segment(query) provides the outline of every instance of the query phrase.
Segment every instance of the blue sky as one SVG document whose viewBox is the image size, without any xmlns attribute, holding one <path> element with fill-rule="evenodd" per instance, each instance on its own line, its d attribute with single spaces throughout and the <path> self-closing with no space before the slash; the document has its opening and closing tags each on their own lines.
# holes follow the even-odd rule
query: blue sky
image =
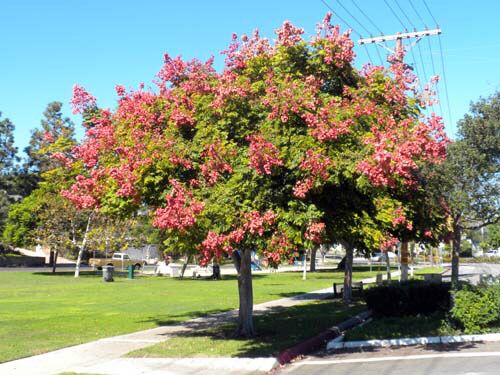
<svg viewBox="0 0 500 375">
<path fill-rule="evenodd" d="M 229 0 L 153 1 L 102 1 L 46 0 L 42 1 L 2 0 L 0 7 L 0 111 L 16 124 L 16 143 L 21 150 L 27 145 L 31 130 L 39 125 L 43 110 L 50 101 L 57 100 L 64 102 L 64 114 L 71 115 L 69 104 L 73 84 L 78 83 L 84 86 L 97 98 L 100 106 L 113 108 L 116 101 L 114 86 L 118 84 L 136 88 L 140 82 L 150 83 L 161 67 L 163 52 L 190 58 L 206 59 L 214 54 L 217 68 L 221 68 L 223 59 L 220 53 L 228 45 L 232 32 L 248 33 L 257 28 L 266 36 L 273 38 L 273 32 L 286 19 L 312 33 L 328 9 L 320 0 L 257 0 L 247 1 Z M 426 0 L 443 31 L 442 40 L 452 119 L 448 114 L 443 83 L 439 85 L 447 131 L 451 135 L 455 134 L 457 120 L 467 112 L 470 102 L 491 94 L 500 87 L 500 38 L 497 25 L 500 12 L 500 0 Z M 386 34 L 404 31 L 383 0 L 325 0 L 346 22 L 365 37 L 366 32 L 339 4 L 343 5 L 374 35 L 378 35 L 377 29 L 356 9 L 355 4 L 359 5 L 378 28 Z M 420 61 L 421 51 L 427 76 L 432 72 L 431 50 L 436 72 L 441 75 L 441 64 L 437 38 L 431 36 L 430 43 L 423 39 L 414 51 L 421 76 L 423 70 Z M 410 0 L 396 0 L 417 29 L 436 26 L 421 0 L 411 0 L 423 20 L 410 7 Z M 360 66 L 369 61 L 364 48 L 356 47 L 358 54 L 356 65 Z M 407 27 L 413 28 L 393 0 L 387 0 Z M 378 63 L 377 53 L 375 45 L 370 45 L 369 52 L 375 63 Z M 80 119 L 70 115 L 78 126 Z M 335 21 L 346 27 L 337 17 Z M 410 64 L 413 59 L 410 53 L 408 57 Z"/>
</svg>

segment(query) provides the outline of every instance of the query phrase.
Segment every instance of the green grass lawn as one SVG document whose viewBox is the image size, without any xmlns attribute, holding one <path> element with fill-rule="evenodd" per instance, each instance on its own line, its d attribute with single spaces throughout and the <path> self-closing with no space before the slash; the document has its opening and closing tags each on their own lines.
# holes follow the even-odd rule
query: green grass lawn
<svg viewBox="0 0 500 375">
<path fill-rule="evenodd" d="M 459 330 L 452 327 L 445 319 L 444 314 L 437 313 L 429 316 L 420 315 L 416 316 L 392 317 L 379 317 L 370 322 L 365 325 L 357 327 L 347 332 L 345 338 L 346 341 L 357 340 L 385 339 L 400 338 L 407 338 L 427 336 L 439 336 L 460 334 Z"/>
<path fill-rule="evenodd" d="M 254 318 L 258 329 L 258 336 L 252 339 L 236 339 L 231 336 L 236 326 L 230 324 L 220 327 L 183 334 L 158 344 L 129 353 L 128 357 L 259 357 L 276 356 L 282 351 L 315 335 L 366 309 L 364 303 L 359 302 L 346 306 L 339 301 L 326 300 L 298 305 L 284 309 L 280 308 Z"/>
<path fill-rule="evenodd" d="M 424 267 L 426 268 L 415 269 L 414 274 L 417 275 L 432 274 L 436 273 L 440 273 L 444 272 L 444 268 L 442 267 Z"/>
<path fill-rule="evenodd" d="M 99 276 L 84 273 L 81 278 L 75 280 L 70 273 L 44 274 L 21 272 L 0 272 L 0 362 L 37 354 L 64 347 L 115 335 L 151 328 L 213 313 L 238 308 L 237 284 L 235 278 L 226 276 L 222 281 L 198 280 L 182 280 L 159 277 L 144 277 L 131 280 L 116 278 L 114 283 L 104 283 Z M 254 275 L 254 303 L 259 303 L 331 286 L 333 281 L 342 282 L 343 272 L 326 272 L 308 273 L 307 280 L 303 282 L 301 273 L 276 273 L 265 275 Z M 355 267 L 354 279 L 359 279 L 374 276 L 377 272 L 367 272 L 366 268 Z"/>
</svg>

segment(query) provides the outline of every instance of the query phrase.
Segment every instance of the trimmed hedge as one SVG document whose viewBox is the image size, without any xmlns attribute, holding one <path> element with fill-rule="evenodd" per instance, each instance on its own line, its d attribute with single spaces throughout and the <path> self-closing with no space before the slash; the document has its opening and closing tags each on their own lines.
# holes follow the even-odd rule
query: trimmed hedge
<svg viewBox="0 0 500 375">
<path fill-rule="evenodd" d="M 368 306 L 376 315 L 389 316 L 399 316 L 423 314 L 426 315 L 439 311 L 448 311 L 450 304 L 450 293 L 451 285 L 448 283 L 431 283 L 418 280 L 413 280 L 404 282 L 382 285 L 364 290 L 364 298 Z"/>
</svg>

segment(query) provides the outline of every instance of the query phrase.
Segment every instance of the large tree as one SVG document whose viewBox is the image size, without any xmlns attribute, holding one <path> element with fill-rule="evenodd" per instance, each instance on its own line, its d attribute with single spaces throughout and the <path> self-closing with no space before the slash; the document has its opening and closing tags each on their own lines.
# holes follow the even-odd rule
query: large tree
<svg viewBox="0 0 500 375">
<path fill-rule="evenodd" d="M 352 67 L 353 45 L 348 32 L 341 34 L 338 26 L 331 26 L 329 14 L 309 42 L 302 39 L 303 30 L 285 22 L 278 32 L 274 45 L 256 32 L 251 36 L 234 37 L 227 51 L 224 72 L 216 73 L 210 60 L 204 63 L 165 56 L 165 63 L 158 75 L 158 91 L 128 91 L 117 85 L 118 105 L 114 112 L 97 109 L 95 98 L 79 86 L 74 86 L 74 111 L 84 114 L 87 129 L 85 142 L 74 150 L 74 159 L 86 166 L 87 172 L 78 176 L 73 186 L 61 193 L 83 208 L 95 208 L 107 213 L 133 214 L 147 206 L 154 225 L 186 247 L 197 249 L 203 263 L 230 253 L 238 271 L 239 315 L 237 335 L 250 336 L 254 334 L 251 266 L 251 251 L 258 250 L 272 265 L 291 257 L 297 250 L 325 242 L 343 242 L 351 252 L 354 247 L 374 249 L 387 243 L 390 229 L 407 221 L 401 217 L 402 202 L 392 198 L 392 193 L 415 189 L 419 184 L 413 173 L 424 163 L 440 161 L 444 153 L 444 136 L 440 119 L 434 116 L 427 119 L 418 117 L 422 101 L 415 91 L 414 78 L 402 60 L 405 51 L 398 50 L 389 70 L 369 65 L 359 72 Z M 350 271 L 346 271 L 346 284 L 350 283 Z"/>
<path fill-rule="evenodd" d="M 471 105 L 471 113 L 466 115 L 458 124 L 458 138 L 447 147 L 447 161 L 435 167 L 435 190 L 441 192 L 449 218 L 449 228 L 453 242 L 452 253 L 452 284 L 458 285 L 460 244 L 463 232 L 468 229 L 477 229 L 498 222 L 500 215 L 500 189 L 499 180 L 500 166 L 499 162 L 500 154 L 500 93 L 498 92 L 486 99 L 482 99 Z"/>
</svg>

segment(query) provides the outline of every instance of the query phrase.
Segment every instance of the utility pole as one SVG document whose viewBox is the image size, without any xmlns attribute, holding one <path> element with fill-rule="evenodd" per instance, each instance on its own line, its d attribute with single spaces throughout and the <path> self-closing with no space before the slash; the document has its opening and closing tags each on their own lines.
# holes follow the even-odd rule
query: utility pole
<svg viewBox="0 0 500 375">
<path fill-rule="evenodd" d="M 405 39 L 414 39 L 414 42 L 410 44 L 408 50 L 412 48 L 424 37 L 438 35 L 442 32 L 440 28 L 435 29 L 402 33 L 398 33 L 391 35 L 384 35 L 376 37 L 358 39 L 358 43 L 361 45 L 370 44 L 376 44 L 387 50 L 393 54 L 402 47 L 403 41 Z M 396 41 L 396 49 L 391 49 L 384 44 L 389 41 Z"/>
</svg>

